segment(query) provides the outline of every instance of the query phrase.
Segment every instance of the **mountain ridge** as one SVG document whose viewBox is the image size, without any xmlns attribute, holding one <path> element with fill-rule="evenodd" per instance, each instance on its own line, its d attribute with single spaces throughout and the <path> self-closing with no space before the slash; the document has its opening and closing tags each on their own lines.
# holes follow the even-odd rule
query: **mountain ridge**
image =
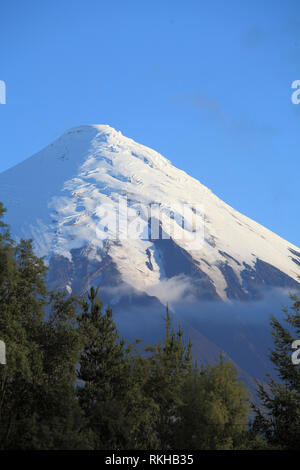
<svg viewBox="0 0 300 470">
<path fill-rule="evenodd" d="M 59 260 L 65 267 L 65 279 L 59 287 L 72 291 L 78 280 L 74 279 L 79 263 L 86 274 L 80 276 L 86 280 L 78 290 L 84 290 L 89 287 L 89 278 L 94 282 L 102 281 L 108 276 L 105 272 L 108 266 L 118 274 L 120 284 L 151 297 L 161 299 L 159 286 L 168 280 L 181 278 L 191 297 L 229 300 L 234 299 L 247 300 L 259 298 L 263 287 L 298 288 L 300 249 L 232 208 L 220 199 L 197 180 L 172 165 L 170 161 L 157 152 L 129 138 L 107 125 L 88 125 L 71 128 L 44 149 L 12 168 L 0 174 L 0 199 L 8 209 L 8 221 L 15 237 L 33 238 L 36 253 L 45 258 L 50 267 Z M 120 202 L 125 198 L 132 221 L 127 228 L 127 236 L 115 239 L 101 221 L 104 217 L 103 208 L 109 204 L 113 212 L 119 210 Z M 201 213 L 196 213 L 196 221 L 200 227 L 198 245 L 192 245 L 189 238 L 193 233 L 193 226 L 181 227 L 178 221 L 182 216 L 184 204 L 196 212 L 195 207 L 201 206 Z M 148 237 L 150 216 L 137 213 L 152 204 L 162 208 L 159 224 L 160 233 L 168 235 L 166 239 Z M 135 231 L 139 223 L 141 227 L 136 238 L 128 235 L 130 227 Z M 98 277 L 96 273 L 100 265 L 106 266 Z M 170 225 L 169 213 L 173 214 L 174 226 Z M 177 229 L 178 239 L 171 231 Z M 71 270 L 73 275 L 66 275 Z"/>
</svg>

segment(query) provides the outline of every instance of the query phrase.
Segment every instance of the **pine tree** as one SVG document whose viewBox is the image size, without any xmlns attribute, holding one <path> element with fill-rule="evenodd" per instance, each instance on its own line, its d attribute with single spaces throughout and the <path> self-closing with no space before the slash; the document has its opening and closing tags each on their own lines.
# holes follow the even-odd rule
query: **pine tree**
<svg viewBox="0 0 300 470">
<path fill-rule="evenodd" d="M 24 427 L 24 420 L 32 415 L 33 394 L 29 391 L 29 387 L 38 382 L 42 368 L 42 354 L 35 339 L 44 316 L 43 308 L 46 303 L 43 276 L 45 272 L 42 262 L 33 256 L 30 242 L 22 241 L 16 246 L 6 238 L 0 249 L 5 254 L 7 262 L 1 264 L 1 272 L 2 282 L 0 296 L 0 306 L 1 310 L 0 323 L 0 337 L 6 343 L 7 357 L 7 364 L 1 369 L 0 380 L 0 411 L 1 415 L 0 446 L 5 447 L 16 444 L 16 438 L 19 428 Z"/>
<path fill-rule="evenodd" d="M 7 365 L 0 369 L 0 449 L 170 449 L 178 447 L 193 448 L 236 448 L 244 429 L 247 410 L 244 389 L 239 382 L 232 366 L 222 361 L 215 367 L 202 367 L 200 373 L 193 363 L 191 342 L 186 343 L 180 325 L 176 331 L 172 327 L 171 316 L 167 307 L 165 322 L 165 336 L 163 342 L 145 348 L 142 355 L 137 343 L 125 345 L 115 325 L 111 308 L 104 310 L 96 288 L 92 288 L 85 299 L 79 300 L 61 293 L 48 292 L 45 283 L 47 270 L 42 260 L 34 255 L 31 241 L 23 241 L 16 245 L 11 239 L 8 228 L 2 221 L 4 210 L 0 203 L 0 339 L 5 341 L 7 349 Z"/>
<path fill-rule="evenodd" d="M 36 257 L 33 253 L 31 241 L 21 240 L 17 246 L 10 238 L 8 229 L 0 219 L 0 338 L 6 342 L 7 364 L 0 368 L 0 449 L 15 449 L 78 448 L 86 444 L 83 436 L 77 437 L 80 426 L 81 412 L 76 400 L 75 391 L 76 366 L 80 345 L 75 323 L 75 304 L 73 299 L 65 299 L 63 295 L 48 294 L 45 286 L 46 268 L 42 260 Z M 46 319 L 46 308 L 51 312 Z M 1 205 L 0 211 L 3 216 L 3 210 Z"/>
<path fill-rule="evenodd" d="M 165 336 L 162 344 L 158 343 L 153 347 L 149 347 L 145 348 L 146 352 L 151 354 L 147 360 L 148 370 L 147 394 L 158 404 L 158 409 L 153 429 L 158 440 L 160 449 L 170 449 L 174 447 L 175 436 L 177 425 L 179 408 L 182 404 L 182 388 L 187 376 L 193 370 L 191 348 L 191 342 L 185 343 L 182 330 L 180 324 L 176 332 L 172 326 L 171 316 L 167 305 L 165 321 Z"/>
<path fill-rule="evenodd" d="M 10 237 L 8 226 L 2 220 L 4 215 L 6 211 L 3 207 L 2 203 L 0 201 L 0 302 L 5 294 L 7 279 L 9 275 L 12 271 L 13 257 L 12 251 L 13 247 L 12 245 L 13 243 Z"/>
<path fill-rule="evenodd" d="M 277 372 L 277 378 L 272 378 L 269 373 L 267 376 L 267 384 L 258 384 L 258 395 L 261 402 L 261 406 L 253 405 L 256 415 L 253 427 L 259 434 L 265 437 L 271 446 L 284 449 L 300 449 L 300 367 L 292 363 L 292 344 L 294 340 L 300 339 L 300 302 L 296 296 L 290 296 L 293 303 L 290 309 L 284 309 L 284 317 L 285 325 L 273 316 L 270 323 L 271 325 L 274 347 L 270 352 L 269 357 L 274 365 Z"/>
<path fill-rule="evenodd" d="M 79 402 L 85 416 L 88 428 L 94 433 L 94 440 L 96 449 L 111 449 L 123 446 L 126 439 L 124 432 L 124 422 L 122 414 L 122 403 L 126 386 L 126 376 L 130 369 L 130 365 L 124 340 L 120 340 L 118 332 L 112 318 L 112 311 L 109 306 L 103 314 L 103 305 L 98 296 L 98 288 L 91 287 L 88 298 L 82 302 L 82 313 L 79 318 L 80 329 L 84 340 L 84 347 L 80 358 L 78 375 L 78 379 L 82 382 L 82 386 L 78 387 Z"/>
</svg>

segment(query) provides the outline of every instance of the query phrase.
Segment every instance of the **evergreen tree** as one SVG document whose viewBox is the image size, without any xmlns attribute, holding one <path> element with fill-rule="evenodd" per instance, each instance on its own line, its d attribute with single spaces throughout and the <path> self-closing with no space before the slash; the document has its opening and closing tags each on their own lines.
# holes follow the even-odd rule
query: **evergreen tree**
<svg viewBox="0 0 300 470">
<path fill-rule="evenodd" d="M 274 347 L 270 352 L 269 357 L 274 365 L 278 375 L 276 379 L 267 374 L 267 385 L 258 384 L 258 394 L 262 406 L 252 405 L 256 413 L 253 429 L 266 438 L 270 445 L 277 448 L 300 450 L 300 370 L 299 365 L 293 364 L 291 356 L 293 352 L 292 348 L 292 344 L 294 340 L 300 339 L 300 302 L 296 296 L 291 296 L 293 304 L 290 309 L 284 309 L 284 317 L 285 325 L 273 316 L 270 323 L 271 325 Z"/>
<path fill-rule="evenodd" d="M 42 260 L 33 255 L 31 242 L 23 240 L 17 245 L 11 240 L 6 226 L 0 220 L 0 338 L 6 343 L 7 357 L 7 365 L 0 367 L 0 448 L 5 449 L 73 448 L 79 445 L 76 429 L 79 429 L 80 409 L 76 400 L 74 387 L 76 366 L 80 342 L 74 325 L 75 305 L 73 299 L 65 299 L 63 295 L 49 295 L 45 286 L 46 268 Z M 46 308 L 51 309 L 48 321 L 45 314 Z M 80 445 L 85 445 L 81 435 Z M 2 216 L 4 210 L 0 207 Z"/>
<path fill-rule="evenodd" d="M 1 312 L 0 321 L 0 337 L 6 343 L 7 355 L 7 364 L 1 368 L 0 382 L 1 398 L 0 396 L 1 428 L 0 446 L 9 446 L 14 442 L 19 428 L 24 427 L 24 420 L 32 415 L 33 395 L 28 385 L 38 384 L 42 366 L 42 356 L 38 345 L 35 340 L 44 315 L 43 307 L 46 303 L 43 276 L 45 271 L 40 260 L 33 256 L 30 242 L 21 241 L 16 247 L 12 243 L 7 249 L 7 244 L 3 246 L 1 251 L 6 253 L 6 258 L 8 262 L 1 264 L 1 276 L 3 280 L 0 297 Z"/>
<path fill-rule="evenodd" d="M 5 211 L 1 202 L 0 203 L 0 302 L 4 298 L 7 284 L 9 276 L 13 270 L 13 265 L 12 242 L 9 231 L 8 226 L 3 222 L 3 218 Z"/>
<path fill-rule="evenodd" d="M 176 332 L 172 326 L 171 317 L 167 306 L 165 321 L 165 336 L 162 344 L 158 343 L 153 347 L 148 347 L 144 350 L 151 355 L 147 358 L 148 376 L 148 380 L 146 385 L 147 393 L 158 406 L 153 430 L 159 444 L 159 449 L 170 449 L 174 447 L 176 430 L 178 425 L 177 422 L 179 418 L 178 413 L 179 408 L 182 404 L 182 388 L 187 376 L 191 373 L 193 367 L 192 363 L 191 342 L 186 345 L 184 340 L 182 328 L 179 326 Z"/>
<path fill-rule="evenodd" d="M 80 301 L 63 293 L 47 292 L 45 283 L 47 270 L 42 259 L 34 255 L 31 242 L 22 240 L 16 245 L 11 239 L 8 228 L 2 221 L 4 210 L 0 203 L 0 339 L 5 341 L 7 350 L 7 365 L 0 367 L 0 449 L 171 449 L 175 448 L 210 449 L 237 448 L 244 432 L 247 412 L 246 393 L 231 364 L 222 362 L 213 367 L 202 367 L 200 373 L 193 363 L 190 340 L 186 345 L 181 327 L 174 331 L 168 307 L 165 319 L 166 328 L 163 342 L 145 348 L 141 354 L 137 340 L 132 346 L 120 338 L 109 306 L 103 313 L 103 305 L 98 296 L 98 289 L 92 288 L 85 299 Z M 286 365 L 284 371 L 287 380 L 293 374 L 294 386 L 298 386 L 298 378 L 278 350 L 273 359 Z"/>
<path fill-rule="evenodd" d="M 126 378 L 130 371 L 130 362 L 128 358 L 128 351 L 125 347 L 125 342 L 119 338 L 119 333 L 112 319 L 112 310 L 108 307 L 104 313 L 102 303 L 98 296 L 98 288 L 91 287 L 87 300 L 82 301 L 82 312 L 79 318 L 80 330 L 84 341 L 84 345 L 79 364 L 78 379 L 82 382 L 77 391 L 80 405 L 84 413 L 88 428 L 93 432 L 95 449 L 110 449 L 124 447 L 126 439 L 124 428 L 125 423 L 122 414 L 122 402 L 125 398 Z"/>
</svg>

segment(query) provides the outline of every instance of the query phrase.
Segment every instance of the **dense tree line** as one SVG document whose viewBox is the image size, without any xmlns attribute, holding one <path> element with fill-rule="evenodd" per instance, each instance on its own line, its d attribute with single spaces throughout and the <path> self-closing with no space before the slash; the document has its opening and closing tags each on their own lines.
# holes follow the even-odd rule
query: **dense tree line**
<svg viewBox="0 0 300 470">
<path fill-rule="evenodd" d="M 196 449 L 299 448 L 300 394 L 300 370 L 291 365 L 288 348 L 292 338 L 277 320 L 272 320 L 275 342 L 275 347 L 271 358 L 278 368 L 281 381 L 279 385 L 271 379 L 267 388 L 258 387 L 263 407 L 254 407 L 256 419 L 249 425 L 249 395 L 232 364 L 221 357 L 218 363 L 209 366 L 197 365 L 193 359 L 191 343 L 185 341 L 183 332 L 180 327 L 174 329 L 168 308 L 165 317 L 165 334 L 163 342 L 142 348 L 138 341 L 132 344 L 126 343 L 120 336 L 113 319 L 111 307 L 104 308 L 97 289 L 93 288 L 82 298 L 76 298 L 60 292 L 48 292 L 45 285 L 47 271 L 43 261 L 34 255 L 31 242 L 22 240 L 17 245 L 11 238 L 8 228 L 3 222 L 4 209 L 0 203 L 0 337 L 7 345 L 7 365 L 0 365 L 0 449 L 7 449 Z M 294 315 L 287 313 L 287 321 L 300 333 L 299 302 L 294 298 Z"/>
</svg>

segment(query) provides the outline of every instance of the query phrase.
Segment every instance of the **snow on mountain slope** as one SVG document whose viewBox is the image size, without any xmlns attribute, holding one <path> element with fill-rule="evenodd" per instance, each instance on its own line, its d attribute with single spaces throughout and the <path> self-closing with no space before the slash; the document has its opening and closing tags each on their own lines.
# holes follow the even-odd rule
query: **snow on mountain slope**
<svg viewBox="0 0 300 470">
<path fill-rule="evenodd" d="M 40 256 L 45 256 L 50 264 L 53 259 L 62 261 L 59 269 L 63 271 L 61 287 L 73 288 L 85 276 L 84 286 L 106 276 L 106 269 L 115 270 L 119 275 L 119 281 L 136 290 L 166 301 L 166 290 L 171 298 L 177 291 L 174 298 L 190 288 L 191 294 L 200 297 L 207 294 L 209 298 L 233 298 L 246 299 L 255 297 L 260 286 L 295 287 L 300 271 L 300 250 L 259 224 L 239 213 L 222 201 L 198 181 L 175 167 L 159 153 L 135 142 L 107 125 L 91 125 L 74 128 L 63 134 L 60 138 L 38 153 L 14 167 L 0 174 L 0 200 L 8 210 L 7 220 L 15 237 L 33 238 L 36 252 Z M 130 221 L 129 230 L 130 234 L 139 224 L 139 236 L 129 236 L 118 226 L 121 236 L 116 241 L 103 221 L 107 215 L 103 209 L 108 206 L 118 211 L 120 199 L 128 201 Z M 194 229 L 187 224 L 183 227 L 176 222 L 176 215 L 181 216 L 183 206 L 202 207 L 202 213 L 195 214 L 196 222 L 203 228 L 204 242 L 195 243 L 190 239 Z M 171 237 L 167 240 L 148 238 L 149 216 L 139 207 L 148 207 L 159 204 L 162 212 L 161 231 Z M 176 238 L 170 231 L 169 211 L 175 215 Z M 83 271 L 79 274 L 79 263 Z"/>
</svg>

